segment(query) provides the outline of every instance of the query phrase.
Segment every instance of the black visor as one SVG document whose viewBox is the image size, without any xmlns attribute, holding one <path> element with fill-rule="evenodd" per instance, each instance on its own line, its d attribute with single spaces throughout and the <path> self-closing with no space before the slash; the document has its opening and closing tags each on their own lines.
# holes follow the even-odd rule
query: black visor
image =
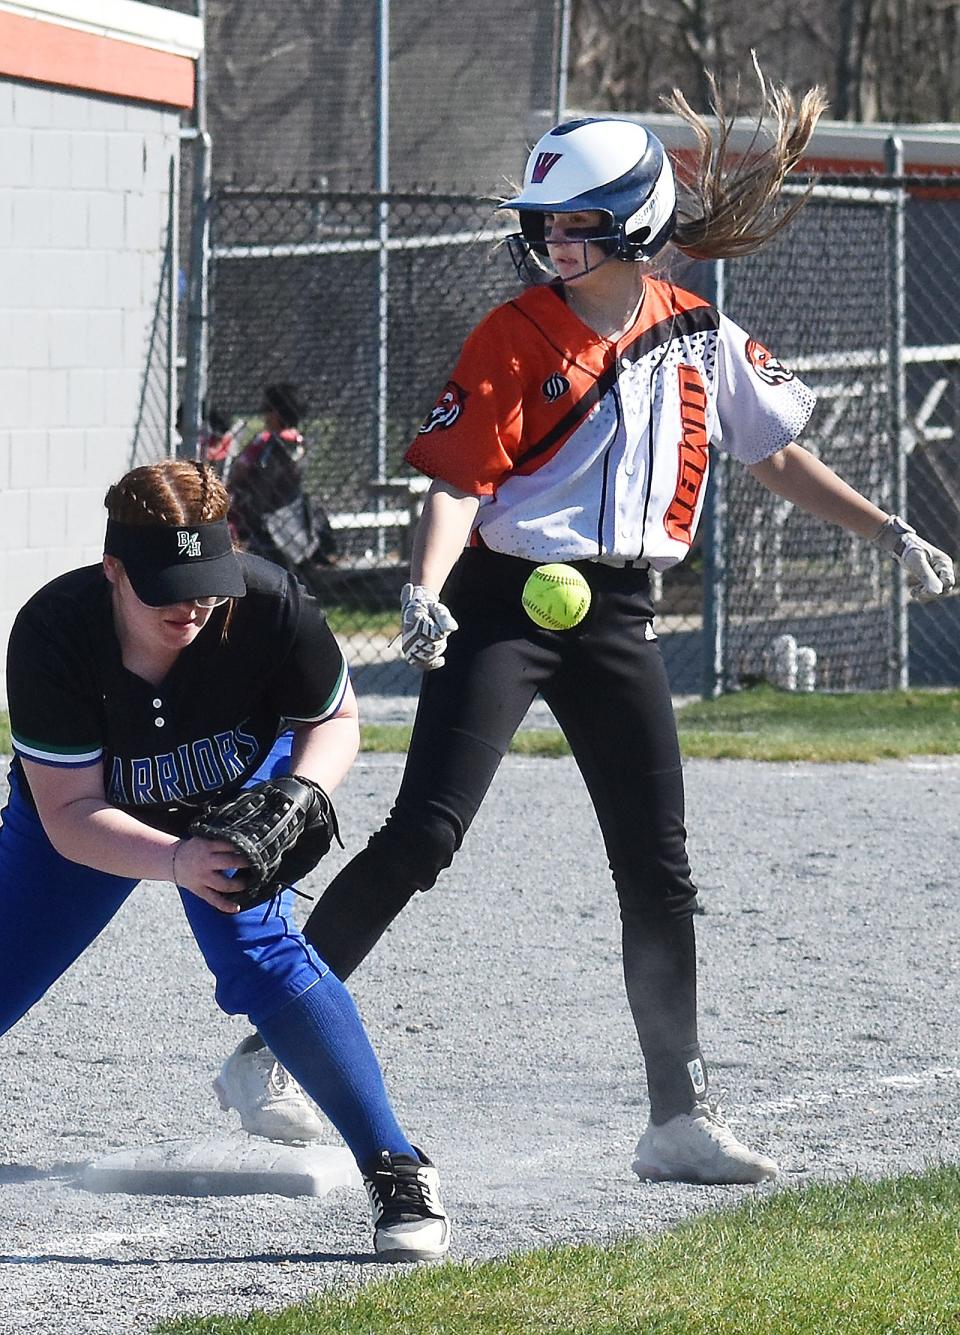
<svg viewBox="0 0 960 1335">
<path fill-rule="evenodd" d="M 199 598 L 244 596 L 246 587 L 240 563 L 234 548 L 227 520 L 178 526 L 162 524 L 134 525 L 108 519 L 103 552 L 120 560 L 137 597 L 148 606 L 161 607 Z"/>
</svg>

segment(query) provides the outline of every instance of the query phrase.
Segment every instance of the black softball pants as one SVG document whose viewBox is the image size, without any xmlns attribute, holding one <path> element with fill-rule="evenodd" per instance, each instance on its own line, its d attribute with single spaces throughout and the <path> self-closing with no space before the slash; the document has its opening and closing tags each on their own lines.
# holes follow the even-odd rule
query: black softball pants
<svg viewBox="0 0 960 1335">
<path fill-rule="evenodd" d="M 669 686 L 652 628 L 647 571 L 575 562 L 592 586 L 591 608 L 581 625 L 562 633 L 537 629 L 521 608 L 520 593 L 534 563 L 473 548 L 463 554 L 443 594 L 461 628 L 450 636 L 444 667 L 425 674 L 407 762 L 396 802 L 385 824 L 328 887 L 307 921 L 303 932 L 341 980 L 349 976 L 416 891 L 430 889 L 459 848 L 514 734 L 538 692 L 554 711 L 586 783 L 601 828 L 620 905 L 626 990 L 646 1065 L 652 1119 L 658 1123 L 690 1107 L 705 1091 L 697 1034 L 696 961 L 693 919 L 696 897 L 686 854 L 682 771 Z"/>
</svg>

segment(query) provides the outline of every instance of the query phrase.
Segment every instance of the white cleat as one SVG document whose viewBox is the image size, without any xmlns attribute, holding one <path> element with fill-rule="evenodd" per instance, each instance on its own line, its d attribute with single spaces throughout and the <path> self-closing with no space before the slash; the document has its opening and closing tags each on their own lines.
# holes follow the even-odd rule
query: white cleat
<svg viewBox="0 0 960 1335">
<path fill-rule="evenodd" d="M 438 1172 L 429 1159 L 418 1150 L 416 1160 L 405 1154 L 391 1154 L 384 1149 L 377 1159 L 365 1165 L 361 1171 L 370 1202 L 374 1228 L 374 1248 L 378 1260 L 385 1262 L 414 1262 L 437 1259 L 448 1251 L 451 1228 L 440 1197 Z"/>
<path fill-rule="evenodd" d="M 323 1139 L 324 1123 L 310 1104 L 302 1088 L 265 1046 L 247 1051 L 244 1040 L 227 1059 L 213 1085 L 223 1110 L 235 1109 L 239 1113 L 242 1127 L 247 1133 L 286 1143 L 307 1143 Z"/>
<path fill-rule="evenodd" d="M 657 1181 L 680 1181 L 701 1184 L 750 1184 L 774 1179 L 779 1172 L 775 1161 L 746 1147 L 735 1136 L 716 1105 L 697 1103 L 689 1113 L 679 1114 L 661 1125 L 649 1124 L 636 1146 L 632 1170 L 642 1179 Z"/>
</svg>

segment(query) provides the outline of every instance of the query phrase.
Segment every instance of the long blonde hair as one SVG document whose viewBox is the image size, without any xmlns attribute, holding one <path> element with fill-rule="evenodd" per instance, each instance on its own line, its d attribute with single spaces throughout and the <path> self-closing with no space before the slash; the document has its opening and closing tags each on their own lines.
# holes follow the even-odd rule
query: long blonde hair
<svg viewBox="0 0 960 1335">
<path fill-rule="evenodd" d="M 740 101 L 739 79 L 732 110 L 727 110 L 713 74 L 708 74 L 715 125 L 694 111 L 678 88 L 665 103 L 691 127 L 699 145 L 693 173 L 677 162 L 678 220 L 671 243 L 692 257 L 705 259 L 739 257 L 755 251 L 790 222 L 807 201 L 809 190 L 784 205 L 780 194 L 786 175 L 797 165 L 828 102 L 822 87 L 811 87 L 797 103 L 788 88 L 768 83 L 754 54 L 753 63 L 760 87 L 761 107 L 747 150 L 731 158 L 729 144 Z"/>
</svg>

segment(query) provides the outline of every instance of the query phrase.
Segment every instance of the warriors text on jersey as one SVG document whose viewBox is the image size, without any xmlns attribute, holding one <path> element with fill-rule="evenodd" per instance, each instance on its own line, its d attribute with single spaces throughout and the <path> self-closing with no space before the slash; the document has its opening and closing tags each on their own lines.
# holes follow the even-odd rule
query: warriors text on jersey
<svg viewBox="0 0 960 1335">
<path fill-rule="evenodd" d="M 702 512 L 712 444 L 746 464 L 757 463 L 788 445 L 806 424 L 815 401 L 813 394 L 757 342 L 705 300 L 661 280 L 645 279 L 643 300 L 633 323 L 616 342 L 602 338 L 582 323 L 564 301 L 561 284 L 533 287 L 491 312 L 468 337 L 453 374 L 405 459 L 422 472 L 482 498 L 472 535 L 491 549 L 530 560 L 643 559 L 663 570 L 685 558 Z"/>
<path fill-rule="evenodd" d="M 248 594 L 235 601 L 225 636 L 222 632 L 229 605 L 215 610 L 200 635 L 182 651 L 164 681 L 156 687 L 124 667 L 113 621 L 110 587 L 100 566 L 85 567 L 57 578 L 34 595 L 19 613 L 10 636 L 7 670 L 10 724 L 18 768 L 21 757 L 46 765 L 74 767 L 103 764 L 106 800 L 153 826 L 181 834 L 204 802 L 232 794 L 260 767 L 287 722 L 321 721 L 338 711 L 347 689 L 348 673 L 343 656 L 318 604 L 285 571 L 257 557 L 241 555 Z"/>
</svg>

